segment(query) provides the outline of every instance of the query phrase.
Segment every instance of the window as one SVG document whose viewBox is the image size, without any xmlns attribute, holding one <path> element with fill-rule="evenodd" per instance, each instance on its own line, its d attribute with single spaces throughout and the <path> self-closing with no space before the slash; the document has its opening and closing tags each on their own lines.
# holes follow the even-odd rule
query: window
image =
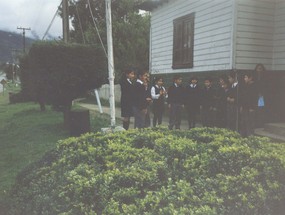
<svg viewBox="0 0 285 215">
<path fill-rule="evenodd" d="M 193 57 L 194 35 L 194 19 L 195 15 L 196 14 L 192 13 L 191 14 L 175 19 L 173 22 L 174 29 L 173 34 L 173 62 L 172 67 L 173 69 L 186 68 L 192 68 L 193 66 Z"/>
</svg>

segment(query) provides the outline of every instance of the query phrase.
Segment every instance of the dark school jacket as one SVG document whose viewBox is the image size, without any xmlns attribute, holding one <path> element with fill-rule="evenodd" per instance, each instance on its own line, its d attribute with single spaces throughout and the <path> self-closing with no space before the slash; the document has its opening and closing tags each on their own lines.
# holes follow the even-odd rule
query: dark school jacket
<svg viewBox="0 0 285 215">
<path fill-rule="evenodd" d="M 134 100 L 134 84 L 129 82 L 127 79 L 122 79 L 121 84 L 120 82 L 121 90 L 121 105 L 122 115 L 132 115 L 132 108 Z"/>
<path fill-rule="evenodd" d="M 169 87 L 168 92 L 168 104 L 178 104 L 183 105 L 185 101 L 184 94 L 184 88 L 181 86 L 175 86 L 173 83 L 173 85 Z"/>
<path fill-rule="evenodd" d="M 238 83 L 237 85 L 233 87 L 231 86 L 228 91 L 227 94 L 227 98 L 232 98 L 234 99 L 234 103 L 231 103 L 227 101 L 227 104 L 235 105 L 237 106 L 239 102 L 238 99 L 239 101 L 239 97 L 238 95 L 240 92 L 239 93 L 240 89 L 239 89 L 240 87 Z"/>
<path fill-rule="evenodd" d="M 220 86 L 216 92 L 216 107 L 219 112 L 226 113 L 227 99 L 229 89 L 225 89 L 221 87 Z"/>
<path fill-rule="evenodd" d="M 195 87 L 191 87 L 191 85 L 189 85 L 185 87 L 185 105 L 192 111 L 199 111 L 201 103 L 201 90 L 197 84 Z"/>
<path fill-rule="evenodd" d="M 201 93 L 202 100 L 201 104 L 203 108 L 211 108 L 215 107 L 215 92 L 213 88 L 211 87 L 207 88 L 204 88 Z"/>
<path fill-rule="evenodd" d="M 257 108 L 258 100 L 258 89 L 256 83 L 252 82 L 254 83 L 248 84 L 244 84 L 241 90 L 240 101 L 240 106 L 243 108 L 248 110 L 251 109 L 255 110 Z"/>
<path fill-rule="evenodd" d="M 138 80 L 137 80 L 134 85 L 134 106 L 139 109 L 142 110 L 147 108 L 148 104 L 147 100 L 146 100 L 148 96 L 148 91 L 146 91 L 145 85 Z"/>
<path fill-rule="evenodd" d="M 152 85 L 151 91 L 154 90 L 155 94 L 160 96 L 157 98 L 153 98 L 151 95 L 151 97 L 153 101 L 153 106 L 161 108 L 163 108 L 164 104 L 164 102 L 165 96 L 163 95 L 159 95 L 160 94 L 161 89 L 163 91 L 165 91 L 165 88 L 163 87 L 160 88 L 155 85 L 153 87 Z"/>
</svg>

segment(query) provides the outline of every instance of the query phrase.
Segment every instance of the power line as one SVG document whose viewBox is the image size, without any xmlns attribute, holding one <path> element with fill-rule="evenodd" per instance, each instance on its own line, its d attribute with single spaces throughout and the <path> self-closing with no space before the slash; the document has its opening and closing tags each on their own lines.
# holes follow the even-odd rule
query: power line
<svg viewBox="0 0 285 215">
<path fill-rule="evenodd" d="M 60 5 L 60 6 L 58 7 L 49 25 L 42 38 L 43 41 L 44 39 L 48 33 L 57 15 L 59 11 L 59 7 L 63 4 L 62 3 L 62 1 Z"/>
<path fill-rule="evenodd" d="M 105 53 L 106 57 L 108 58 L 107 52 L 104 45 L 102 40 L 98 29 L 96 24 L 95 19 L 93 15 L 92 8 L 91 10 L 90 0 L 87 0 L 91 16 L 92 16 L 92 20 L 96 29 L 97 34 L 99 38 L 101 44 Z"/>
<path fill-rule="evenodd" d="M 82 37 L 84 44 L 86 44 L 85 37 L 83 31 L 82 24 L 79 13 L 77 4 L 75 2 L 76 12 L 78 17 L 80 29 L 81 31 Z"/>
</svg>

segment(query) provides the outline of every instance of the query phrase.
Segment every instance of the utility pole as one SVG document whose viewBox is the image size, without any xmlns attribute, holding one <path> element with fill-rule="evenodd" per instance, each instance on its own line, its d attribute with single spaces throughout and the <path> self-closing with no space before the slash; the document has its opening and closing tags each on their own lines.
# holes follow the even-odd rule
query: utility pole
<svg viewBox="0 0 285 215">
<path fill-rule="evenodd" d="M 25 31 L 27 30 L 31 30 L 31 28 L 17 27 L 17 29 L 22 30 L 23 34 L 22 32 L 23 38 L 23 53 L 25 53 Z"/>
<path fill-rule="evenodd" d="M 113 48 L 112 29 L 112 25 L 111 6 L 111 0 L 106 0 L 106 18 L 107 32 L 107 36 L 108 56 L 108 65 L 109 77 L 110 93 L 109 97 L 110 105 L 111 127 L 114 128 L 116 124 L 115 115 L 115 105 L 114 86 L 114 78 L 115 80 L 114 71 L 114 67 Z"/>
<path fill-rule="evenodd" d="M 63 39 L 65 43 L 68 43 L 69 41 L 69 15 L 68 0 L 62 0 L 63 14 Z"/>
</svg>

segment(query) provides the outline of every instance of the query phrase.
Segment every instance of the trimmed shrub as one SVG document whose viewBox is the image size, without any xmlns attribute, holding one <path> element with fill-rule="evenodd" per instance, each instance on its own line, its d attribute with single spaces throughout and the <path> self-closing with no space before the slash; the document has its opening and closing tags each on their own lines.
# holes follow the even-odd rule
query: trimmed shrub
<svg viewBox="0 0 285 215">
<path fill-rule="evenodd" d="M 24 56 L 21 60 L 21 72 L 20 76 L 21 80 L 23 93 L 30 96 L 33 100 L 37 101 L 41 104 L 52 104 L 55 108 L 70 109 L 72 100 L 82 96 L 89 90 L 101 87 L 107 80 L 107 63 L 106 58 L 102 49 L 92 46 L 85 46 L 81 45 L 46 42 L 41 42 L 33 45 L 30 50 L 28 55 Z"/>
<path fill-rule="evenodd" d="M 236 133 L 224 129 L 206 128 L 198 128 L 187 131 L 172 131 L 162 128 L 135 130 L 110 134 L 87 134 L 78 138 L 70 138 L 59 142 L 56 149 L 48 153 L 40 161 L 29 166 L 18 176 L 17 181 L 11 192 L 12 205 L 10 214 L 159 214 L 164 215 L 169 214 L 214 214 L 280 214 L 284 211 L 285 191 L 285 146 L 281 144 L 270 143 L 269 139 L 256 137 L 242 138 Z"/>
</svg>

